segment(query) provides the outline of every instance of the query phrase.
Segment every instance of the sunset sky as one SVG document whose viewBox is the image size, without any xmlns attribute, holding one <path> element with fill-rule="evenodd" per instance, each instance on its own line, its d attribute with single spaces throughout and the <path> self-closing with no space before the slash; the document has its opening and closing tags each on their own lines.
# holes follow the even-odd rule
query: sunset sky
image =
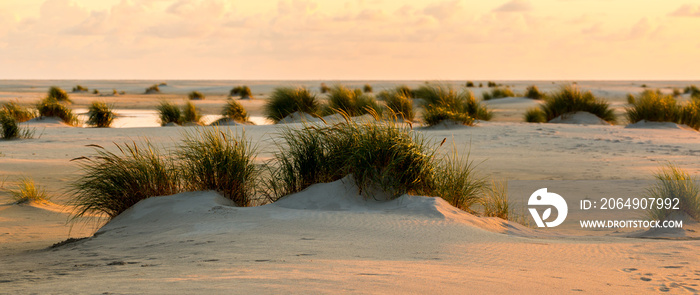
<svg viewBox="0 0 700 295">
<path fill-rule="evenodd" d="M 155 0 L 0 0 L 0 79 L 383 79 L 447 80 L 470 79 L 534 80 L 607 79 L 650 79 L 700 80 L 700 1 L 579 0 L 433 1 L 413 0 L 293 1 Z"/>
</svg>

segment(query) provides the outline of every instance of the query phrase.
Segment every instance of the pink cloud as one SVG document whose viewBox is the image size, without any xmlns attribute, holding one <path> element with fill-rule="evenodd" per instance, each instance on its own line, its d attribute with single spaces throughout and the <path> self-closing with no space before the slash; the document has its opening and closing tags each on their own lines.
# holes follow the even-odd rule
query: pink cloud
<svg viewBox="0 0 700 295">
<path fill-rule="evenodd" d="M 498 7 L 493 10 L 495 12 L 524 12 L 529 11 L 533 8 L 529 1 L 525 0 L 513 0 L 511 1 L 506 3 Z"/>
<path fill-rule="evenodd" d="M 669 14 L 670 16 L 683 17 L 700 17 L 700 5 L 696 6 L 694 6 L 690 4 L 685 4 L 683 5 L 673 12 Z"/>
</svg>

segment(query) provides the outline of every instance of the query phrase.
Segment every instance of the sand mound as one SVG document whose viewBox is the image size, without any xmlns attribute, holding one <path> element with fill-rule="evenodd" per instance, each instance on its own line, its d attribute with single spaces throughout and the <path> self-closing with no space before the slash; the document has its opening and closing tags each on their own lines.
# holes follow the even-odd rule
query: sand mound
<svg viewBox="0 0 700 295">
<path fill-rule="evenodd" d="M 318 122 L 321 120 L 320 119 L 311 115 L 307 113 L 301 112 L 295 112 L 285 117 L 276 124 L 302 123 Z"/>
<path fill-rule="evenodd" d="M 542 102 L 537 100 L 521 97 L 507 97 L 505 98 L 499 98 L 488 100 L 481 102 L 490 107 L 494 107 L 499 108 L 497 107 L 516 108 L 529 108 L 539 106 Z"/>
<path fill-rule="evenodd" d="M 32 119 L 22 123 L 20 124 L 25 124 L 29 127 L 72 127 L 64 122 L 60 119 L 56 117 L 39 117 Z"/>
<path fill-rule="evenodd" d="M 592 114 L 588 112 L 582 112 L 578 111 L 580 112 L 569 113 L 559 116 L 549 121 L 549 123 L 579 124 L 586 125 L 611 125 L 611 124 Z"/>
<path fill-rule="evenodd" d="M 682 125 L 671 122 L 655 122 L 644 120 L 642 120 L 635 123 L 627 125 L 625 128 L 644 129 L 669 129 L 686 130 L 695 131 L 695 130 L 686 125 Z"/>
</svg>

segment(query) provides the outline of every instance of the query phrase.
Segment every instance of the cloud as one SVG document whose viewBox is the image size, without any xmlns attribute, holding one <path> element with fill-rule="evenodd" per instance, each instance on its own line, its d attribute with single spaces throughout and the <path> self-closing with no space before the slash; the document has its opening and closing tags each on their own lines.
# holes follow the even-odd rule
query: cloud
<svg viewBox="0 0 700 295">
<path fill-rule="evenodd" d="M 498 7 L 493 10 L 495 12 L 523 12 L 530 11 L 532 8 L 531 4 L 526 0 L 513 0 L 511 1 L 506 3 Z"/>
<path fill-rule="evenodd" d="M 457 14 L 462 10 L 459 0 L 453 1 L 446 1 L 437 3 L 433 3 L 427 6 L 423 9 L 423 13 L 427 15 L 431 16 L 438 20 L 448 19 Z"/>
<path fill-rule="evenodd" d="M 681 17 L 700 17 L 700 5 L 696 6 L 694 6 L 690 4 L 685 4 L 683 5 L 673 12 L 669 14 L 670 16 Z"/>
</svg>

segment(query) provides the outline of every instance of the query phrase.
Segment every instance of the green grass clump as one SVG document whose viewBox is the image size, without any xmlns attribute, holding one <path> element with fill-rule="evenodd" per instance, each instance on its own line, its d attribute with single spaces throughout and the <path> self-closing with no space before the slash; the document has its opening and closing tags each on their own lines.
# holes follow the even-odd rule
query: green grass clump
<svg viewBox="0 0 700 295">
<path fill-rule="evenodd" d="M 544 99 L 546 95 L 545 93 L 539 91 L 539 88 L 535 85 L 530 85 L 532 86 L 528 86 L 526 90 L 525 97 L 533 99 L 540 100 Z"/>
<path fill-rule="evenodd" d="M 24 122 L 34 118 L 36 114 L 26 108 L 21 106 L 14 102 L 8 102 L 4 104 L 0 110 L 0 114 L 4 114 L 13 118 L 19 122 Z"/>
<path fill-rule="evenodd" d="M 486 182 L 483 178 L 477 177 L 475 169 L 477 165 L 469 160 L 469 152 L 464 155 L 459 155 L 454 147 L 452 153 L 447 155 L 435 171 L 436 175 L 433 178 L 431 196 L 441 197 L 453 206 L 472 213 L 476 213 L 470 208 L 474 205 L 480 202 L 487 186 Z"/>
<path fill-rule="evenodd" d="M 94 94 L 96 95 L 100 93 L 98 89 L 94 89 L 93 91 L 93 95 Z"/>
<path fill-rule="evenodd" d="M 351 90 L 341 85 L 337 85 L 332 87 L 329 94 L 328 104 L 322 113 L 327 114 L 331 114 L 337 112 L 342 112 L 350 116 L 357 116 L 369 113 L 373 111 L 378 114 L 381 114 L 381 109 L 375 99 L 371 96 L 363 93 L 359 90 Z"/>
<path fill-rule="evenodd" d="M 682 93 L 680 89 L 674 87 L 672 90 L 672 94 L 674 97 L 678 97 L 681 96 Z"/>
<path fill-rule="evenodd" d="M 325 84 L 326 83 L 321 83 L 320 87 L 319 90 L 320 88 L 320 93 L 324 94 L 330 91 L 330 87 Z"/>
<path fill-rule="evenodd" d="M 446 119 L 450 119 L 457 122 L 460 122 L 466 125 L 471 125 L 475 119 L 482 120 L 490 120 L 493 114 L 483 105 L 476 101 L 472 92 L 468 91 L 457 92 L 451 87 L 444 85 L 424 85 L 415 91 L 416 98 L 420 98 L 424 100 L 423 106 L 424 110 L 423 114 L 424 120 L 427 124 L 432 126 Z"/>
<path fill-rule="evenodd" d="M 683 93 L 692 95 L 691 96 L 691 97 L 696 98 L 700 98 L 700 90 L 697 86 L 693 85 L 691 85 L 686 87 L 685 86 Z"/>
<path fill-rule="evenodd" d="M 574 85 L 567 85 L 560 88 L 560 90 L 548 96 L 541 108 L 544 113 L 547 122 L 561 115 L 581 111 L 591 113 L 608 122 L 613 123 L 616 121 L 615 115 L 608 102 L 597 98 L 589 91 L 584 92 Z"/>
<path fill-rule="evenodd" d="M 399 93 L 400 93 L 407 97 L 411 98 L 415 98 L 414 92 L 409 86 L 405 85 L 397 85 L 394 90 Z"/>
<path fill-rule="evenodd" d="M 198 91 L 193 91 L 188 94 L 188 98 L 191 100 L 203 100 L 205 99 L 205 95 Z"/>
<path fill-rule="evenodd" d="M 231 89 L 230 94 L 230 96 L 239 96 L 243 99 L 247 99 L 252 97 L 252 93 L 250 88 L 248 86 L 244 85 L 242 86 L 237 86 Z"/>
<path fill-rule="evenodd" d="M 273 201 L 285 195 L 300 191 L 313 184 L 337 180 L 351 173 L 362 195 L 368 197 L 376 197 L 374 193 L 378 190 L 384 193 L 391 199 L 408 192 L 424 192 L 428 190 L 429 182 L 432 178 L 433 156 L 428 144 L 419 134 L 413 133 L 406 127 L 398 127 L 394 125 L 377 123 L 361 124 L 351 122 L 330 127 L 310 127 L 302 129 L 286 129 L 281 136 L 284 140 L 283 149 L 275 155 L 275 164 L 268 181 L 268 195 Z"/>
<path fill-rule="evenodd" d="M 265 106 L 265 114 L 267 118 L 275 122 L 279 121 L 285 117 L 295 112 L 304 112 L 316 116 L 319 114 L 320 106 L 319 100 L 305 88 L 283 87 L 275 88 L 273 92 L 270 96 Z"/>
<path fill-rule="evenodd" d="M 184 123 L 193 123 L 197 124 L 200 123 L 201 117 L 202 117 L 199 111 L 196 107 L 191 101 L 187 101 L 182 110 L 182 120 L 180 120 Z"/>
<path fill-rule="evenodd" d="M 413 102 L 411 98 L 406 96 L 402 93 L 396 92 L 388 92 L 384 98 L 386 104 L 391 113 L 397 117 L 397 118 L 409 121 L 413 120 L 415 115 L 413 109 Z"/>
<path fill-rule="evenodd" d="M 172 157 L 164 156 L 154 147 L 149 142 L 143 144 L 115 144 L 119 152 L 112 152 L 96 145 L 97 156 L 81 160 L 80 165 L 84 173 L 72 186 L 73 199 L 70 203 L 75 206 L 74 219 L 91 213 L 104 213 L 111 219 L 115 217 L 141 200 L 151 197 L 171 195 L 182 191 L 178 171 Z"/>
<path fill-rule="evenodd" d="M 65 90 L 61 89 L 62 88 L 55 86 L 53 86 L 49 89 L 47 98 L 53 99 L 60 102 L 66 102 L 70 103 L 71 101 L 68 95 Z"/>
<path fill-rule="evenodd" d="M 526 111 L 524 118 L 525 122 L 536 123 L 543 123 L 547 122 L 546 117 L 546 115 L 542 109 L 538 108 L 531 108 Z"/>
<path fill-rule="evenodd" d="M 78 121 L 77 116 L 74 115 L 71 109 L 66 106 L 55 99 L 50 97 L 47 97 L 37 103 L 36 107 L 41 117 L 55 117 L 61 119 L 65 123 L 72 126 L 78 125 Z"/>
<path fill-rule="evenodd" d="M 255 186 L 258 170 L 253 162 L 256 155 L 256 149 L 242 136 L 235 136 L 216 129 L 203 129 L 193 133 L 186 133 L 179 154 L 182 177 L 187 180 L 186 186 L 187 190 L 215 190 L 233 201 L 239 207 L 251 206 L 255 193 Z"/>
<path fill-rule="evenodd" d="M 115 115 L 112 110 L 112 107 L 103 102 L 94 102 L 89 106 L 88 115 L 88 119 L 86 123 L 87 125 L 97 127 L 110 127 L 114 119 Z"/>
<path fill-rule="evenodd" d="M 372 93 L 373 91 L 373 87 L 369 84 L 365 84 L 363 87 L 363 92 L 366 93 Z"/>
<path fill-rule="evenodd" d="M 680 123 L 688 126 L 696 130 L 700 130 L 700 99 L 693 99 L 692 101 L 688 102 L 685 106 L 681 107 L 680 114 Z"/>
<path fill-rule="evenodd" d="M 40 203 L 47 202 L 49 199 L 45 190 L 40 186 L 36 185 L 32 178 L 25 177 L 20 180 L 20 182 L 17 187 L 17 190 L 10 190 L 10 193 L 14 202 L 17 204 L 23 204 L 32 202 L 36 202 Z"/>
<path fill-rule="evenodd" d="M 146 87 L 145 94 L 151 94 L 158 93 L 162 92 L 160 90 L 159 85 L 155 84 L 151 86 L 147 88 Z"/>
<path fill-rule="evenodd" d="M 626 114 L 627 118 L 630 123 L 635 123 L 639 121 L 644 120 L 655 122 L 670 122 L 679 123 L 680 119 L 680 109 L 675 98 L 671 95 L 664 95 L 658 90 L 646 90 L 632 100 L 631 107 L 626 109 Z"/>
<path fill-rule="evenodd" d="M 497 83 L 496 83 L 492 81 L 488 81 L 487 83 L 487 87 L 492 88 L 492 87 L 496 87 L 498 86 Z"/>
<path fill-rule="evenodd" d="M 86 87 L 84 87 L 80 85 L 76 85 L 76 86 L 72 88 L 72 92 L 87 92 L 90 90 Z"/>
<path fill-rule="evenodd" d="M 223 116 L 235 121 L 243 123 L 248 121 L 248 115 L 246 111 L 241 104 L 236 101 L 231 100 L 225 105 L 222 111 Z"/>
<path fill-rule="evenodd" d="M 470 88 L 475 87 L 474 83 L 471 81 L 467 81 L 466 83 L 466 87 Z"/>
<path fill-rule="evenodd" d="M 489 92 L 485 92 L 482 94 L 484 100 L 488 100 L 493 99 L 508 97 L 514 97 L 515 95 L 513 91 L 508 87 L 495 87 Z"/>
<path fill-rule="evenodd" d="M 169 102 L 163 101 L 157 108 L 159 115 L 160 120 L 162 127 L 169 123 L 182 124 L 183 122 L 183 118 L 181 110 L 175 105 Z"/>
<path fill-rule="evenodd" d="M 20 137 L 20 129 L 18 125 L 18 121 L 14 118 L 4 113 L 0 113 L 0 124 L 2 129 L 1 138 L 6 139 L 14 139 Z"/>
<path fill-rule="evenodd" d="M 636 99 L 634 95 L 630 93 L 629 92 L 626 96 L 627 103 L 630 104 L 634 104 L 636 100 Z"/>
<path fill-rule="evenodd" d="M 647 210 L 647 215 L 650 220 L 667 220 L 672 219 L 673 215 L 680 213 L 684 213 L 695 220 L 700 222 L 700 186 L 696 178 L 692 177 L 688 173 L 673 165 L 670 164 L 665 167 L 661 168 L 655 175 L 657 182 L 647 190 L 646 198 L 658 198 L 670 203 L 663 203 L 674 205 L 673 199 L 678 198 L 679 201 L 678 206 L 679 210 L 660 208 L 656 204 Z"/>
</svg>

